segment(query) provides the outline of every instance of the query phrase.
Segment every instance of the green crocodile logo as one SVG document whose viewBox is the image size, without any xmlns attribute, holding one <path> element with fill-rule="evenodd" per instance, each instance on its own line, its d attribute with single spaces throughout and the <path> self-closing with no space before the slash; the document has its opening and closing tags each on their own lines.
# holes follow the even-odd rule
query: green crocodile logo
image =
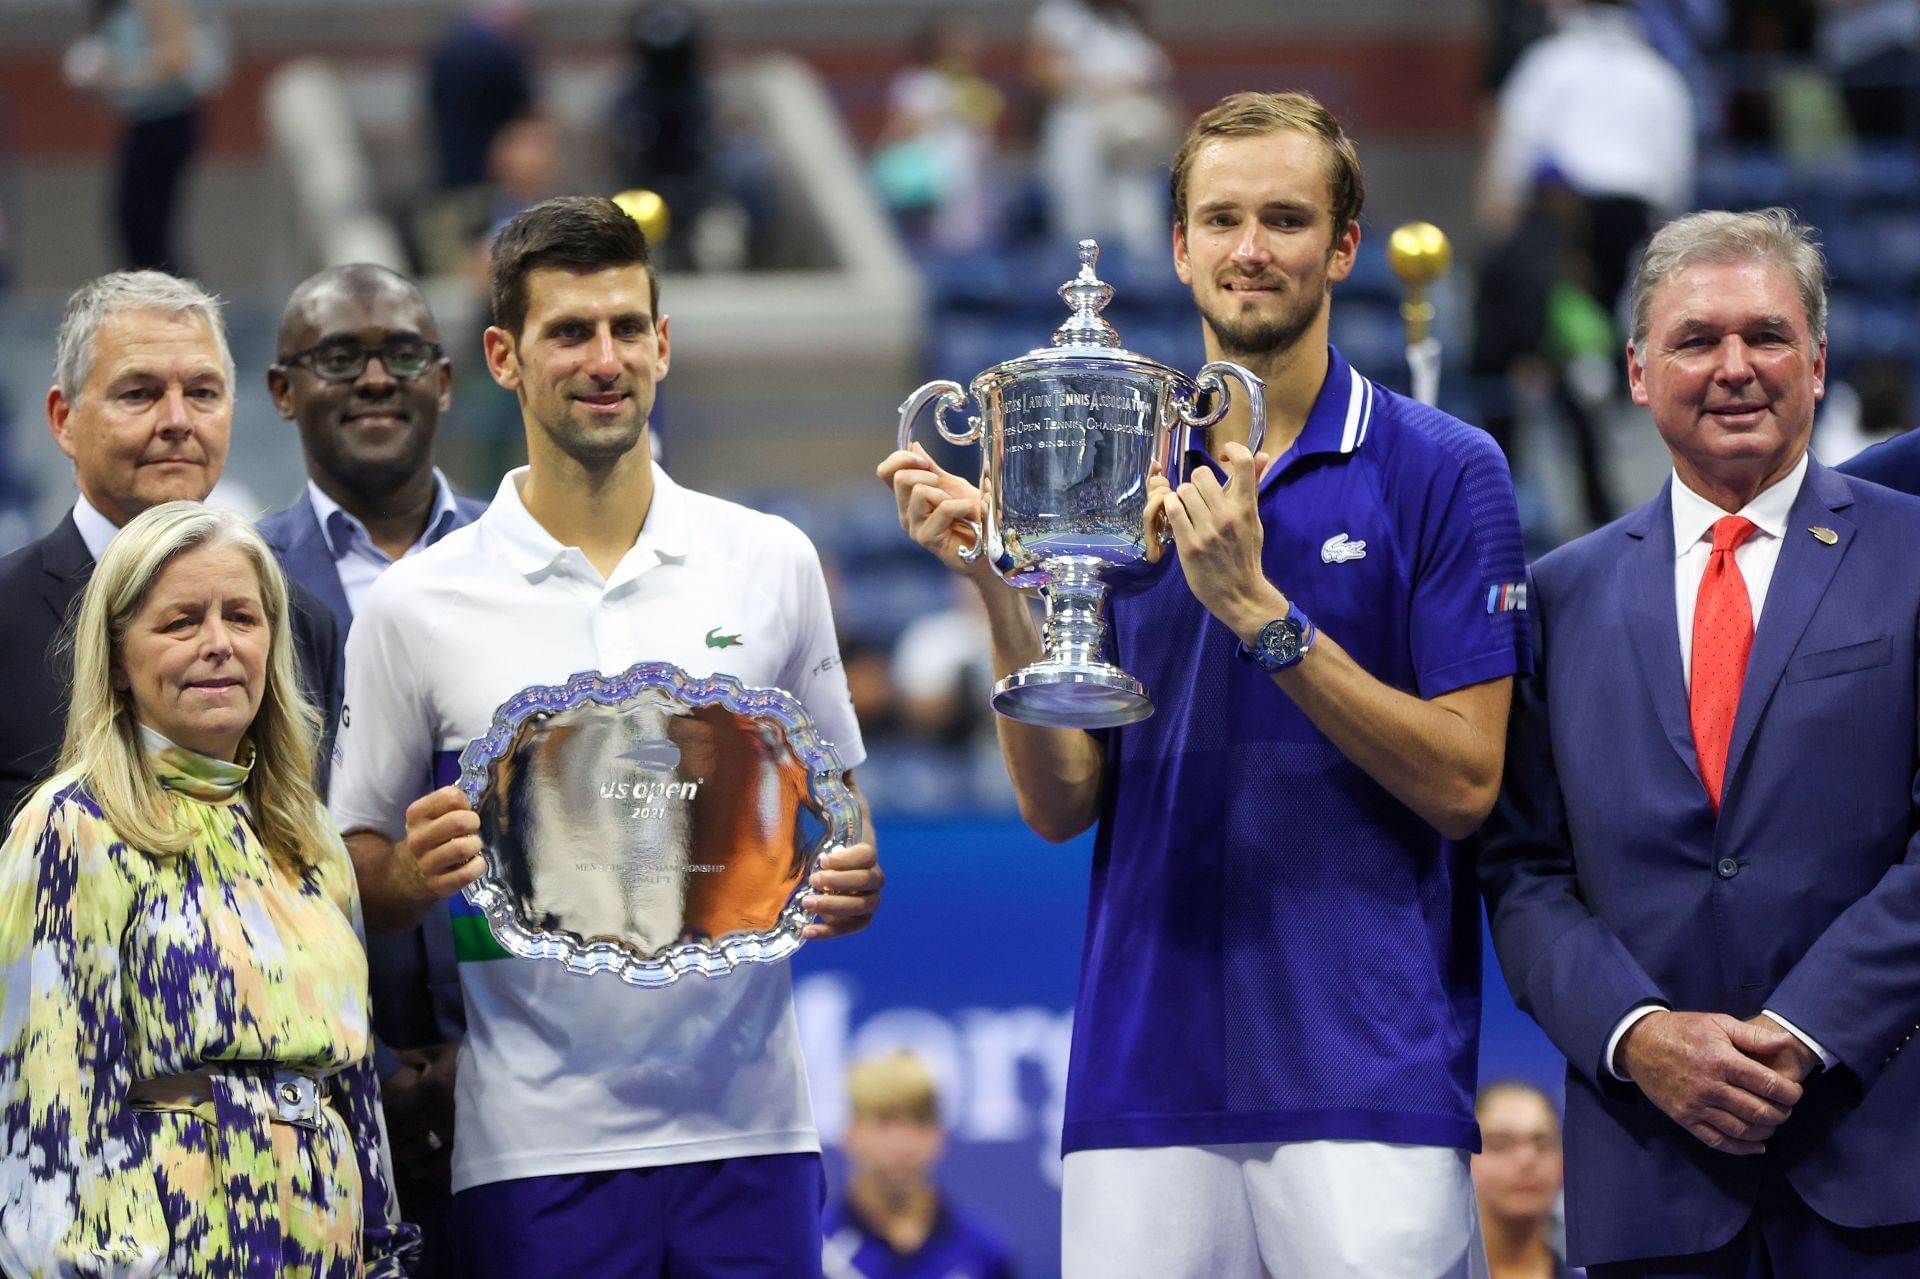
<svg viewBox="0 0 1920 1279">
<path fill-rule="evenodd" d="M 723 635 L 719 634 L 719 628 L 715 627 L 710 630 L 705 637 L 705 642 L 708 648 L 721 649 L 742 646 L 743 642 L 739 634 Z"/>
</svg>

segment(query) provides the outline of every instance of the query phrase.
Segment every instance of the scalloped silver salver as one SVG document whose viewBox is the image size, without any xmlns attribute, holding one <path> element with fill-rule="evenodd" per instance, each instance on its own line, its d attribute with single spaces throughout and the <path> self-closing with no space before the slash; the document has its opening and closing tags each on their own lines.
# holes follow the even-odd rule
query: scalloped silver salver
<svg viewBox="0 0 1920 1279">
<path fill-rule="evenodd" d="M 503 949 L 517 957 L 556 960 L 575 973 L 612 972 L 634 986 L 665 986 L 687 973 L 722 977 L 741 964 L 779 961 L 797 950 L 809 916 L 801 904 L 822 855 L 860 839 L 861 815 L 837 755 L 796 699 L 779 689 L 747 687 L 731 675 L 692 677 L 673 664 L 649 662 L 612 676 L 583 671 L 562 684 L 527 687 L 499 706 L 488 732 L 463 750 L 459 783 L 481 816 L 488 871 L 465 890 Z"/>
</svg>

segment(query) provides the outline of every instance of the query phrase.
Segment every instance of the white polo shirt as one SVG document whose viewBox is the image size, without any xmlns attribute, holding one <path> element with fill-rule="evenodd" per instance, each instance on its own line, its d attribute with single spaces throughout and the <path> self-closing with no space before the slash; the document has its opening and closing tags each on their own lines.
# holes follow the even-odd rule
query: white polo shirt
<svg viewBox="0 0 1920 1279">
<path fill-rule="evenodd" d="M 751 686 L 777 686 L 798 697 L 848 769 L 864 759 L 817 554 L 803 533 L 784 520 L 679 487 L 656 464 L 652 507 L 636 543 L 604 580 L 579 549 L 562 546 L 528 513 L 519 496 L 526 470 L 509 472 L 482 518 L 390 567 L 369 591 L 348 639 L 346 701 L 330 798 L 342 831 L 369 830 L 398 839 L 422 769 L 431 758 L 444 782 L 459 750 L 486 731 L 498 706 L 524 686 L 560 683 L 581 670 L 617 673 L 642 660 L 674 662 L 696 676 L 725 671 Z M 454 926 L 469 1027 L 459 1071 L 454 1190 L 492 1181 L 818 1149 L 784 964 L 748 965 L 721 979 L 689 978 L 660 989 L 633 988 L 610 975 L 578 976 L 553 963 L 506 957 L 475 934 L 485 923 L 456 897 Z"/>
</svg>

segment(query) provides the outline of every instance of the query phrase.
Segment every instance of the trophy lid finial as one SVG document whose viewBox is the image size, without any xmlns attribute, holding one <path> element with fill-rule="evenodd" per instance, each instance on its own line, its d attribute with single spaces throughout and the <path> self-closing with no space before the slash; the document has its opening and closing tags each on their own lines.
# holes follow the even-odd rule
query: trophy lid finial
<svg viewBox="0 0 1920 1279">
<path fill-rule="evenodd" d="M 1120 347 L 1120 339 L 1116 330 L 1099 313 L 1114 295 L 1113 287 L 1099 279 L 1095 270 L 1100 248 L 1096 240 L 1084 239 L 1078 242 L 1079 271 L 1076 277 L 1059 288 L 1058 292 L 1072 310 L 1071 318 L 1052 334 L 1054 346 Z"/>
</svg>

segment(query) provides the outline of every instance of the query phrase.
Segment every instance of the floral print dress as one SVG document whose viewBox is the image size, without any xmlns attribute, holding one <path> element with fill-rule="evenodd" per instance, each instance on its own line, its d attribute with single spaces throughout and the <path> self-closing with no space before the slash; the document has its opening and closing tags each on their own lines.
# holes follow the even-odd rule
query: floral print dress
<svg viewBox="0 0 1920 1279">
<path fill-rule="evenodd" d="M 370 1044 L 366 965 L 352 869 L 343 845 L 319 865 L 295 871 L 260 847 L 242 794 L 248 768 L 187 752 L 148 732 L 148 757 L 176 814 L 192 831 L 191 849 L 178 856 L 152 856 L 123 844 L 74 772 L 53 777 L 23 806 L 0 849 L 0 1272 L 22 1279 L 351 1279 L 401 1276 L 417 1232 L 396 1220 Z M 323 1078 L 330 1096 L 304 1124 L 277 1121 L 275 1070 Z M 199 1087 L 156 1109 L 144 1082 L 199 1071 Z"/>
</svg>

